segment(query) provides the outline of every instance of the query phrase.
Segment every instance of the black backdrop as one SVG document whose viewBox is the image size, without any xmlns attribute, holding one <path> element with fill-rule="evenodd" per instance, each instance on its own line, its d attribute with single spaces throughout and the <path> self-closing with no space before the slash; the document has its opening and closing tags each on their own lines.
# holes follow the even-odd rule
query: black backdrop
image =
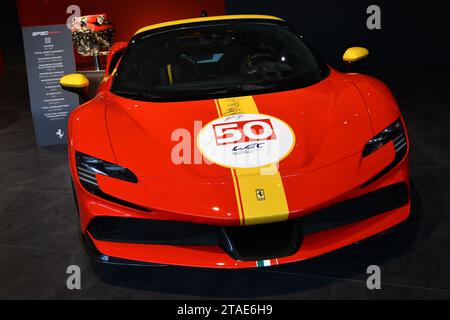
<svg viewBox="0 0 450 320">
<path fill-rule="evenodd" d="M 374 66 L 437 65 L 450 64 L 450 13 L 447 9 L 446 1 L 436 0 L 419 1 L 367 0 L 352 1 L 346 0 L 337 1 L 327 0 L 292 1 L 284 0 L 226 0 L 226 14 L 234 14 L 255 13 L 276 15 L 284 19 L 299 30 L 313 48 L 327 63 L 337 67 L 343 66 L 340 59 L 345 48 L 354 45 L 366 46 L 372 53 L 366 64 Z M 381 30 L 369 30 L 366 26 L 366 21 L 369 16 L 366 12 L 369 5 L 378 5 L 381 10 Z"/>
<path fill-rule="evenodd" d="M 341 66 L 340 57 L 347 46 L 360 45 L 368 47 L 372 53 L 366 64 L 374 66 L 417 65 L 443 64 L 450 65 L 450 13 L 448 1 L 440 0 L 413 1 L 397 0 L 339 0 L 225 0 L 227 14 L 252 13 L 262 13 L 280 16 L 296 27 L 305 37 L 319 55 L 323 56 L 324 60 L 334 66 Z M 3 50 L 6 65 L 10 66 L 24 63 L 23 51 L 19 24 L 14 0 L 3 1 L 0 13 L 0 46 Z M 377 4 L 381 9 L 381 30 L 368 30 L 366 26 L 367 17 L 366 10 L 368 5 Z"/>
<path fill-rule="evenodd" d="M 7 68 L 25 64 L 24 52 L 20 25 L 15 1 L 11 0 L 1 1 L 0 14 L 0 49 L 3 54 L 4 63 Z"/>
</svg>

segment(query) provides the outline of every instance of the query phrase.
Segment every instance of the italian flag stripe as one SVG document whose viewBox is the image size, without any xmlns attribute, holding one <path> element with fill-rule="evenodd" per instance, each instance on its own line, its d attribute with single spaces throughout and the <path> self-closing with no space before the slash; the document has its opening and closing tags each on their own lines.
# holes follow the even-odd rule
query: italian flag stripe
<svg viewBox="0 0 450 320">
<path fill-rule="evenodd" d="M 269 260 L 258 260 L 260 261 L 256 261 L 256 267 L 266 267 L 271 266 L 271 261 Z"/>
</svg>

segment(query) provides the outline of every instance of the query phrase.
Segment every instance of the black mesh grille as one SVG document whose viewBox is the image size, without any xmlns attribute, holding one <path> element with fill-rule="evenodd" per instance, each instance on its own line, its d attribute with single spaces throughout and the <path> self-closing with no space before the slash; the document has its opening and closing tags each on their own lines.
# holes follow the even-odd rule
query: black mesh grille
<svg viewBox="0 0 450 320">
<path fill-rule="evenodd" d="M 332 206 L 308 215 L 299 219 L 298 220 L 301 226 L 302 232 L 305 235 L 330 229 L 362 220 L 367 219 L 374 216 L 402 206 L 407 203 L 409 198 L 407 186 L 403 183 L 398 183 L 349 200 L 344 201 Z"/>
<path fill-rule="evenodd" d="M 94 238 L 99 240 L 120 242 L 141 243 L 161 244 L 182 245 L 217 245 L 216 227 L 206 225 L 168 221 L 107 217 L 98 217 L 93 219 L 89 225 L 88 230 Z"/>
<path fill-rule="evenodd" d="M 399 207 L 407 203 L 409 196 L 406 184 L 399 183 L 340 203 L 300 218 L 283 222 L 243 227 L 225 227 L 179 222 L 111 217 L 98 217 L 93 219 L 89 225 L 88 230 L 95 239 L 108 241 L 138 243 L 177 245 L 219 245 L 232 257 L 239 260 L 259 260 L 287 256 L 296 252 L 301 244 L 301 236 L 335 228 L 366 219 Z"/>
</svg>

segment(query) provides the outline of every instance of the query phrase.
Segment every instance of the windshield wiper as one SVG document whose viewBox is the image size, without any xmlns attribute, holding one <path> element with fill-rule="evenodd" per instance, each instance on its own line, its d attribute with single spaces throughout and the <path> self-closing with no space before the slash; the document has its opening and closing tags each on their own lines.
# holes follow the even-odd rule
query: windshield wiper
<svg viewBox="0 0 450 320">
<path fill-rule="evenodd" d="M 122 90 L 116 90 L 112 92 L 121 96 L 138 98 L 149 99 L 161 99 L 162 97 L 151 93 L 146 91 L 134 90 L 136 91 Z"/>
<path fill-rule="evenodd" d="M 168 98 L 164 96 L 165 94 L 169 95 L 173 97 L 177 94 L 184 94 L 188 93 L 189 96 L 193 96 L 201 94 L 212 95 L 219 95 L 223 94 L 232 95 L 237 95 L 243 92 L 266 89 L 274 87 L 276 85 L 270 84 L 238 83 L 240 84 L 225 85 L 205 86 L 194 88 L 183 87 L 183 91 L 178 87 L 172 87 L 158 88 L 158 91 L 162 93 L 163 96 L 157 95 L 144 90 L 116 90 L 112 92 L 121 96 L 134 98 L 140 100 L 140 99 L 145 100 L 161 99 Z"/>
<path fill-rule="evenodd" d="M 224 94 L 222 93 L 229 94 L 235 94 L 249 91 L 266 89 L 274 86 L 272 85 L 266 85 L 246 84 L 242 84 L 240 85 L 230 86 L 221 88 L 213 91 L 209 91 L 208 94 Z"/>
</svg>

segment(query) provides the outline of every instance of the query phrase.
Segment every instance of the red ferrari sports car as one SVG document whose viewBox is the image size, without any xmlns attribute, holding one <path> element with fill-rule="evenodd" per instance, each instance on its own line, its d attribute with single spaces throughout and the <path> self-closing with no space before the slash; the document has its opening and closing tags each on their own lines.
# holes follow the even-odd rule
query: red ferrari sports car
<svg viewBox="0 0 450 320">
<path fill-rule="evenodd" d="M 305 43 L 300 34 L 280 18 L 260 15 L 231 15 L 181 20 L 148 26 L 138 31 L 128 43 L 115 43 L 109 54 L 105 75 L 94 98 L 75 109 L 69 118 L 68 147 L 70 169 L 82 231 L 88 250 L 101 262 L 117 264 L 153 264 L 219 268 L 263 267 L 308 259 L 348 245 L 381 232 L 405 220 L 410 213 L 410 190 L 408 160 L 409 143 L 404 121 L 393 95 L 381 81 L 361 74 L 338 72 L 320 61 Z M 61 78 L 62 87 L 85 97 L 88 80 L 80 73 Z M 351 47 L 342 57 L 349 66 L 369 55 L 365 48 Z"/>
</svg>

